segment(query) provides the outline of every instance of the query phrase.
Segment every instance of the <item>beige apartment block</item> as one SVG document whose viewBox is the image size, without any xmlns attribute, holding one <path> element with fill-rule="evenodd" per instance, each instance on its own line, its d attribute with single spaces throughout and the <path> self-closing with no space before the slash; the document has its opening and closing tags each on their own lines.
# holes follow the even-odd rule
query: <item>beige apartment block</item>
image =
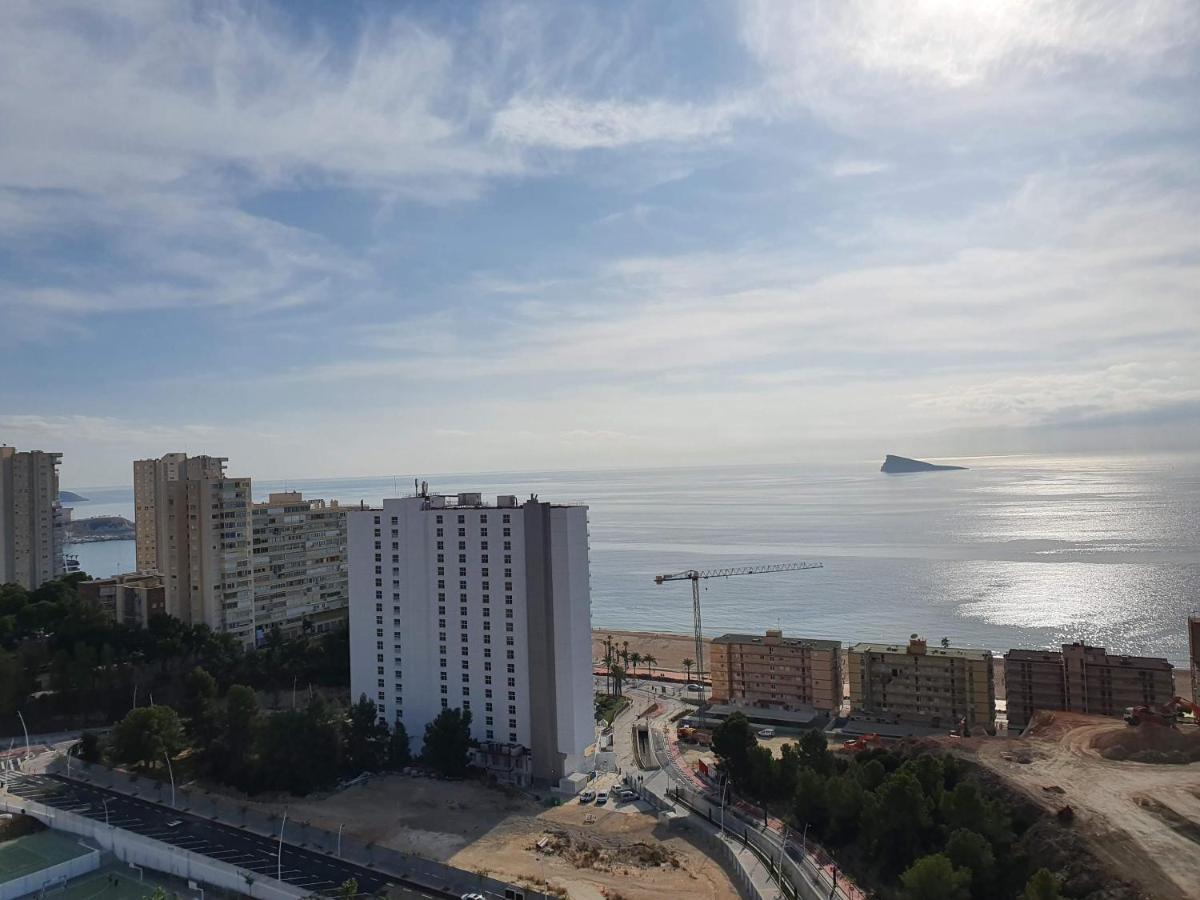
<svg viewBox="0 0 1200 900">
<path fill-rule="evenodd" d="M 41 451 L 20 451 L 8 446 L 0 446 L 0 583 L 16 583 L 30 590 L 63 574 L 63 512 L 58 501 L 59 488 L 58 469 L 61 454 Z"/>
<path fill-rule="evenodd" d="M 284 636 L 327 631 L 346 623 L 348 607 L 346 558 L 346 510 L 335 501 L 307 500 L 298 492 L 271 493 L 267 502 L 254 504 L 252 511 L 252 545 L 255 627 L 257 637 L 264 637 L 269 630 L 279 629 Z"/>
<path fill-rule="evenodd" d="M 78 586 L 80 600 L 86 605 L 101 612 L 110 619 L 119 623 L 145 627 L 153 616 L 165 613 L 165 589 L 162 577 L 154 573 L 127 573 L 109 578 L 82 582 Z"/>
<path fill-rule="evenodd" d="M 1014 649 L 1004 654 L 1004 666 L 1007 718 L 1010 729 L 1024 727 L 1037 709 L 1066 710 L 1067 706 L 1062 653 L 1058 651 Z"/>
<path fill-rule="evenodd" d="M 247 644 L 254 640 L 253 577 L 251 567 L 251 484 L 249 479 L 224 476 L 224 458 L 202 456 L 190 458 L 179 452 L 156 459 L 134 461 L 137 562 L 139 570 L 157 572 L 164 577 L 166 612 L 189 624 L 207 624 L 215 630 L 229 632 Z"/>
<path fill-rule="evenodd" d="M 1005 676 L 1009 723 L 1010 727 L 1024 727 L 1036 710 L 1064 710 L 1097 715 L 1122 716 L 1129 707 L 1164 704 L 1174 695 L 1173 666 L 1166 658 L 1149 658 L 1110 654 L 1104 649 L 1077 642 L 1062 646 L 1062 651 L 1012 650 L 1005 654 Z"/>
<path fill-rule="evenodd" d="M 1200 610 L 1189 615 L 1188 623 L 1189 645 L 1189 659 L 1191 680 L 1192 698 L 1193 702 L 1200 703 Z"/>
<path fill-rule="evenodd" d="M 892 645 L 861 643 L 849 648 L 847 664 L 852 712 L 877 717 L 889 722 L 921 724 L 936 728 L 956 727 L 963 719 L 970 728 L 988 728 L 995 720 L 995 691 L 992 652 L 985 650 L 928 646 L 924 639 L 914 634 L 907 644 Z"/>
<path fill-rule="evenodd" d="M 837 641 L 784 637 L 780 630 L 767 630 L 764 635 L 727 634 L 713 640 L 711 654 L 712 698 L 714 702 L 741 706 L 784 710 L 813 709 L 825 712 L 837 711 L 842 704 L 841 644 Z"/>
</svg>

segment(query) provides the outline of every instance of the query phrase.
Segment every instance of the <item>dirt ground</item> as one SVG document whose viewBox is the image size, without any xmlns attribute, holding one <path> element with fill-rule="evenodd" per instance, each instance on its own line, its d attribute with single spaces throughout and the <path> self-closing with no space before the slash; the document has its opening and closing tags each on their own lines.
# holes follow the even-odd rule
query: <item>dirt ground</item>
<svg viewBox="0 0 1200 900">
<path fill-rule="evenodd" d="M 475 871 L 483 870 L 503 880 L 564 889 L 569 897 L 596 900 L 619 897 L 637 900 L 682 896 L 715 900 L 739 896 L 722 868 L 682 837 L 659 824 L 653 815 L 609 806 L 599 808 L 574 801 L 549 809 L 516 792 L 467 782 L 449 782 L 399 776 L 382 776 L 325 798 L 292 802 L 289 816 L 334 831 L 345 822 L 347 835 Z M 559 849 L 555 854 L 538 852 L 535 845 L 543 837 Z"/>
<path fill-rule="evenodd" d="M 1128 750 L 1200 742 L 1200 734 L 1182 731 L 1167 735 L 1161 726 L 1144 725 L 1134 729 L 1119 720 L 1063 712 L 1039 713 L 1023 737 L 1007 739 L 968 739 L 957 746 L 1049 811 L 1056 812 L 1068 804 L 1075 813 L 1076 828 L 1086 837 L 1095 854 L 1121 877 L 1140 883 L 1150 896 L 1164 900 L 1195 900 L 1200 897 L 1200 763 L 1173 765 L 1107 760 L 1100 753 L 1118 745 Z"/>
</svg>

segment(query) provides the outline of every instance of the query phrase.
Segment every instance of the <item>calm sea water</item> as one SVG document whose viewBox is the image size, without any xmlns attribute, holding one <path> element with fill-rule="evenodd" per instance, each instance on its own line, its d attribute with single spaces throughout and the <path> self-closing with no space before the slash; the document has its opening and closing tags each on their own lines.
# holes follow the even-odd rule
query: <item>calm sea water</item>
<svg viewBox="0 0 1200 900">
<path fill-rule="evenodd" d="M 1200 601 L 1200 457 L 1025 457 L 964 460 L 970 471 L 886 477 L 878 472 L 879 459 L 815 467 L 770 466 L 547 473 L 502 473 L 426 476 L 434 492 L 538 493 L 543 500 L 586 502 L 590 506 L 593 622 L 598 627 L 689 632 L 692 625 L 689 584 L 654 585 L 653 575 L 685 569 L 806 560 L 824 563 L 820 570 L 708 580 L 701 600 L 708 634 L 781 627 L 789 634 L 844 640 L 903 640 L 912 632 L 994 650 L 1050 646 L 1077 639 L 1129 653 L 1164 655 L 1178 663 L 1186 661 L 1186 616 Z M 289 481 L 287 487 L 312 496 L 372 504 L 411 490 L 412 476 Z M 133 542 L 76 545 L 85 572 L 102 576 L 134 568 Z M 115 514 L 132 517 L 132 488 L 70 488 L 92 499 L 76 506 L 76 516 Z M 255 480 L 256 499 L 285 485 Z"/>
</svg>

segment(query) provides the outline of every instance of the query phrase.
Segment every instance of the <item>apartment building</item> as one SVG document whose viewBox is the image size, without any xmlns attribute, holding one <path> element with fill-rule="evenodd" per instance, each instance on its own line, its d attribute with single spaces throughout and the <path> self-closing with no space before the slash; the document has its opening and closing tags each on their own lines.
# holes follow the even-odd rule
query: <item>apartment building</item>
<svg viewBox="0 0 1200 900">
<path fill-rule="evenodd" d="M 190 624 L 206 624 L 217 630 L 231 633 L 248 645 L 254 641 L 253 574 L 251 564 L 251 479 L 225 476 L 225 458 L 172 453 L 161 458 L 134 461 L 136 556 L 139 571 L 161 573 L 165 585 L 165 612 Z"/>
<path fill-rule="evenodd" d="M 333 501 L 306 499 L 298 492 L 271 493 L 267 501 L 252 506 L 252 549 L 255 638 L 261 641 L 269 630 L 277 629 L 286 637 L 307 633 L 320 633 L 338 627 L 346 621 L 348 604 L 346 564 L 346 508 Z"/>
<path fill-rule="evenodd" d="M 829 713 L 840 709 L 842 702 L 841 644 L 837 641 L 784 637 L 780 630 L 766 630 L 765 635 L 727 634 L 713 640 L 711 654 L 712 702 L 737 706 L 790 710 L 813 710 Z"/>
<path fill-rule="evenodd" d="M 1174 696 L 1173 667 L 1165 658 L 1134 657 L 1109 654 L 1105 649 L 1078 643 L 1062 645 L 1062 651 L 1027 650 L 1013 649 L 1004 655 L 1004 665 L 1009 727 L 1024 727 L 1036 710 L 1063 710 L 1097 715 L 1122 716 L 1128 707 L 1163 704 Z"/>
<path fill-rule="evenodd" d="M 347 513 L 352 697 L 364 694 L 376 701 L 387 721 L 403 721 L 417 752 L 427 724 L 447 707 L 471 711 L 473 736 L 480 744 L 475 760 L 502 779 L 519 784 L 549 784 L 583 767 L 584 751 L 594 739 L 587 508 L 500 496 L 489 506 L 478 493 L 431 495 L 423 490 L 415 497 L 385 500 L 381 509 L 352 510 Z"/>
<path fill-rule="evenodd" d="M 109 578 L 80 582 L 78 589 L 81 602 L 99 611 L 115 622 L 141 627 L 145 627 L 151 618 L 166 613 L 166 591 L 162 577 L 154 573 L 128 573 Z"/>
<path fill-rule="evenodd" d="M 854 713 L 877 717 L 890 722 L 926 725 L 933 728 L 954 727 L 963 719 L 970 728 L 990 727 L 995 718 L 995 694 L 993 656 L 990 651 L 948 647 L 929 647 L 924 639 L 914 634 L 906 645 L 859 643 L 849 649 L 847 662 L 851 708 Z"/>
<path fill-rule="evenodd" d="M 64 527 L 63 513 L 58 500 L 59 489 L 58 466 L 62 454 L 42 451 L 20 451 L 8 446 L 0 446 L 0 583 L 16 583 L 30 590 L 64 574 L 63 547 Z"/>
</svg>

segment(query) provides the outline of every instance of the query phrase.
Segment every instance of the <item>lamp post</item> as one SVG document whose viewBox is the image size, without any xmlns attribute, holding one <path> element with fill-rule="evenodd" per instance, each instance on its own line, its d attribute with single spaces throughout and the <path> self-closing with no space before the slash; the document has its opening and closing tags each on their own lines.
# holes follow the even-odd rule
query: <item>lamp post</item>
<svg viewBox="0 0 1200 900">
<path fill-rule="evenodd" d="M 22 714 L 20 710 L 17 710 L 17 714 L 22 726 L 24 734 L 26 746 L 26 756 L 31 755 L 29 736 L 26 724 Z"/>
<path fill-rule="evenodd" d="M 341 849 L 342 832 L 344 827 L 344 822 L 339 825 L 337 836 L 337 849 L 336 856 L 340 859 L 342 854 Z"/>
<path fill-rule="evenodd" d="M 281 822 L 277 859 L 277 880 L 282 880 L 282 854 L 284 830 L 288 811 L 286 807 Z"/>
<path fill-rule="evenodd" d="M 174 809 L 176 804 L 175 789 L 175 784 L 173 776 L 173 770 L 167 750 L 164 747 L 164 758 L 167 764 L 170 779 L 172 796 L 171 804 Z"/>
<path fill-rule="evenodd" d="M 110 826 L 108 805 L 109 801 L 108 798 L 102 798 L 102 802 L 105 814 L 105 822 L 106 826 Z"/>
<path fill-rule="evenodd" d="M 721 796 L 720 819 L 720 828 L 722 835 L 725 835 L 724 821 L 725 803 L 725 799 L 729 781 L 728 775 L 725 776 Z"/>
<path fill-rule="evenodd" d="M 782 879 L 783 870 L 782 866 L 784 856 L 786 852 L 786 847 L 788 836 L 789 826 L 785 824 L 785 826 L 782 838 L 778 868 L 778 878 Z"/>
<path fill-rule="evenodd" d="M 809 823 L 806 822 L 802 835 L 802 858 L 806 856 L 806 839 L 807 831 L 809 827 Z"/>
</svg>

